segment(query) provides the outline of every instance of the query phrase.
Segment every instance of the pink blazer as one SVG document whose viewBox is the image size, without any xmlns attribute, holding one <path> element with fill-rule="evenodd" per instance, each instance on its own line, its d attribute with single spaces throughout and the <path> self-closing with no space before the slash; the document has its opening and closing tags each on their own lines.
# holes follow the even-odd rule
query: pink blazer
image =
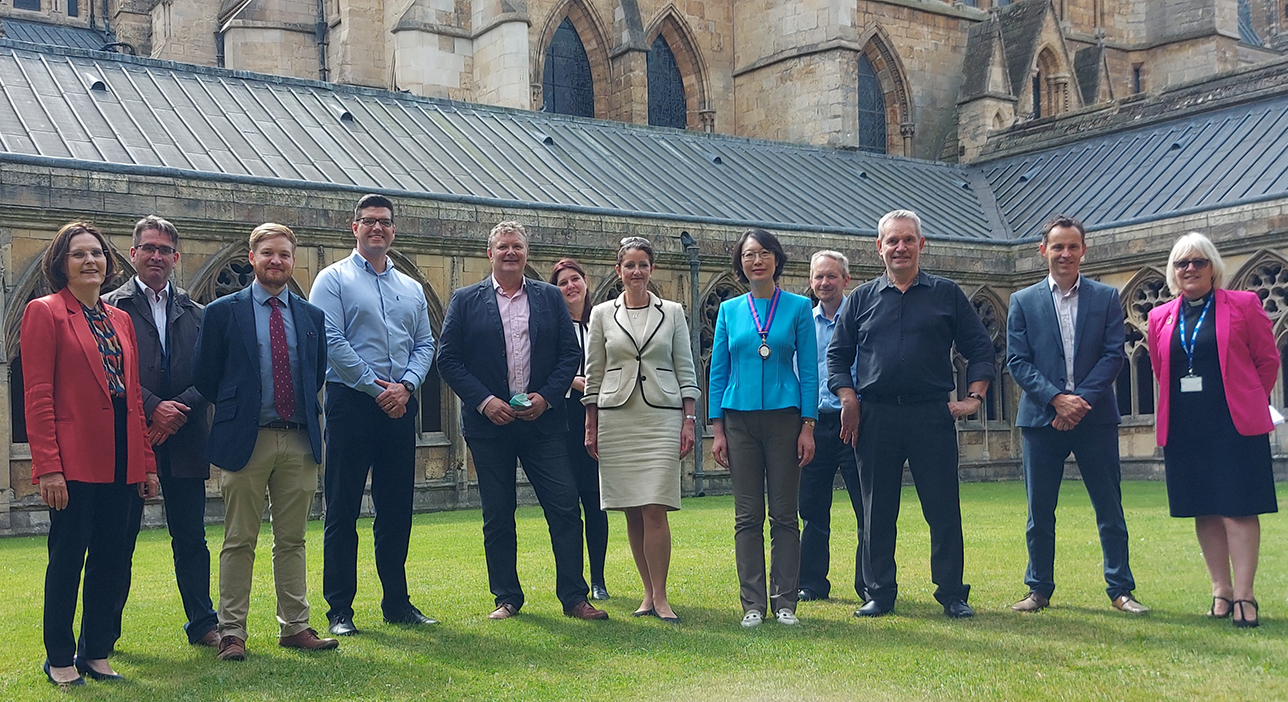
<svg viewBox="0 0 1288 702">
<path fill-rule="evenodd" d="M 1249 436 L 1270 433 L 1274 428 L 1268 408 L 1268 398 L 1276 381 L 1280 361 L 1269 320 L 1256 293 L 1217 289 L 1213 312 L 1217 339 L 1218 357 L 1226 398 L 1236 430 L 1242 435 Z M 1169 411 L 1171 342 L 1181 301 L 1180 297 L 1151 310 L 1148 317 L 1148 348 L 1159 391 L 1156 414 L 1157 445 L 1163 446 L 1167 444 Z"/>
</svg>

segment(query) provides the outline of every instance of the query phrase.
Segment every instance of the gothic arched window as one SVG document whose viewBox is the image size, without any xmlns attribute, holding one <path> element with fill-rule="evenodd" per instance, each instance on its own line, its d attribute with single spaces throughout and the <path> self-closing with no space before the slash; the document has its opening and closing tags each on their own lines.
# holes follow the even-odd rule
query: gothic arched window
<svg viewBox="0 0 1288 702">
<path fill-rule="evenodd" d="M 865 54 L 860 53 L 858 57 L 858 92 L 859 150 L 887 154 L 887 118 L 885 100 L 881 84 L 873 65 Z"/>
<path fill-rule="evenodd" d="M 594 93 L 590 62 L 582 41 L 570 19 L 565 18 L 558 27 L 546 51 L 543 73 L 543 104 L 542 111 L 546 112 L 587 117 L 594 117 Z"/>
<path fill-rule="evenodd" d="M 1155 383 L 1146 341 L 1147 322 L 1149 311 L 1171 298 L 1165 278 L 1157 271 L 1150 269 L 1143 272 L 1127 285 L 1122 296 L 1125 316 L 1125 348 L 1126 360 L 1115 383 L 1116 398 L 1121 415 L 1152 415 L 1155 410 Z"/>
<path fill-rule="evenodd" d="M 648 121 L 649 125 L 683 129 L 687 128 L 687 107 L 682 76 L 676 62 L 675 55 L 663 36 L 659 34 L 653 43 L 647 55 L 648 107 Z"/>
<path fill-rule="evenodd" d="M 708 383 L 715 328 L 720 306 L 724 301 L 747 292 L 748 288 L 730 275 L 725 274 L 709 288 L 698 312 L 700 328 L 700 352 L 699 365 L 702 373 L 699 384 L 704 386 L 703 390 L 708 390 Z M 707 402 L 699 402 L 699 412 L 705 421 Z"/>
</svg>

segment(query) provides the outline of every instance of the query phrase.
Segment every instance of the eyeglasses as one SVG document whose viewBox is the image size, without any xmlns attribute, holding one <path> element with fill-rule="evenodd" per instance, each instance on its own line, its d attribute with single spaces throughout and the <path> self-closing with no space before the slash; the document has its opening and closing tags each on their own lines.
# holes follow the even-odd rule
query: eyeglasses
<svg viewBox="0 0 1288 702">
<path fill-rule="evenodd" d="M 390 218 L 383 218 L 379 219 L 366 217 L 362 217 L 355 220 L 355 222 L 367 227 L 373 227 L 378 224 L 385 228 L 389 228 L 393 226 L 393 220 Z"/>
<path fill-rule="evenodd" d="M 151 255 L 159 253 L 163 256 L 169 256 L 176 253 L 176 249 L 169 246 L 159 246 L 151 244 L 142 244 L 135 248 L 147 255 Z"/>
<path fill-rule="evenodd" d="M 99 259 L 105 259 L 105 252 L 101 249 L 94 249 L 90 250 L 79 250 L 70 252 L 66 255 L 72 259 L 78 261 L 83 261 L 88 258 Z"/>
<path fill-rule="evenodd" d="M 774 255 L 771 251 L 762 249 L 758 251 L 747 251 L 742 253 L 741 258 L 743 262 L 753 262 L 763 260 L 773 260 Z"/>
<path fill-rule="evenodd" d="M 1206 269 L 1210 263 L 1210 260 L 1205 258 L 1195 258 L 1193 259 L 1185 259 L 1174 261 L 1173 265 L 1176 270 L 1181 271 L 1191 267 L 1196 271 L 1200 271 Z"/>
</svg>

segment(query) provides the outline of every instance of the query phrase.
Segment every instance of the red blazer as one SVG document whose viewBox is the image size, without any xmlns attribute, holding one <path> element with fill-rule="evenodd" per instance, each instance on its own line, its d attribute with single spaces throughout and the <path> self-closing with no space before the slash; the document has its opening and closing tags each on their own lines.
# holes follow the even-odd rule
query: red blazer
<svg viewBox="0 0 1288 702">
<path fill-rule="evenodd" d="M 1269 411 L 1269 397 L 1277 378 L 1280 360 L 1273 336 L 1271 324 L 1258 296 L 1251 292 L 1217 289 L 1213 311 L 1218 349 L 1218 358 L 1228 406 L 1236 429 L 1241 435 L 1252 436 L 1271 432 L 1274 428 Z M 1151 310 L 1148 317 L 1148 347 L 1159 390 L 1156 417 L 1157 445 L 1166 446 L 1169 413 L 1171 342 L 1181 301 L 1180 297 Z"/>
<path fill-rule="evenodd" d="M 61 472 L 66 480 L 93 483 L 111 483 L 115 476 L 115 417 L 101 355 L 80 303 L 66 287 L 60 292 L 33 300 L 25 307 L 21 329 L 21 341 L 27 427 L 32 459 L 32 483 L 37 483 L 40 475 Z M 143 483 L 146 473 L 156 472 L 155 457 L 146 436 L 134 330 L 130 317 L 122 310 L 103 304 L 122 345 L 129 428 L 127 483 Z"/>
</svg>

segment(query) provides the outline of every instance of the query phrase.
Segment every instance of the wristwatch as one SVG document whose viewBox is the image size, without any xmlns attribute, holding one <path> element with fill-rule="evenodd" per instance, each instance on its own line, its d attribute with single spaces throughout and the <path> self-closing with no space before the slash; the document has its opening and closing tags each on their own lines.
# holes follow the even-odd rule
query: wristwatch
<svg viewBox="0 0 1288 702">
<path fill-rule="evenodd" d="M 696 423 L 697 421 L 697 416 L 695 415 L 684 415 L 684 419 L 686 420 L 690 420 Z"/>
<path fill-rule="evenodd" d="M 400 382 L 407 390 L 409 394 L 414 394 L 415 390 L 415 387 L 410 381 L 404 380 Z"/>
<path fill-rule="evenodd" d="M 972 398 L 978 400 L 982 405 L 985 400 L 984 396 L 979 393 L 975 392 L 969 392 L 967 395 L 968 398 Z"/>
<path fill-rule="evenodd" d="M 802 419 L 803 423 L 807 425 L 812 427 L 816 425 L 816 419 L 807 417 Z"/>
</svg>

